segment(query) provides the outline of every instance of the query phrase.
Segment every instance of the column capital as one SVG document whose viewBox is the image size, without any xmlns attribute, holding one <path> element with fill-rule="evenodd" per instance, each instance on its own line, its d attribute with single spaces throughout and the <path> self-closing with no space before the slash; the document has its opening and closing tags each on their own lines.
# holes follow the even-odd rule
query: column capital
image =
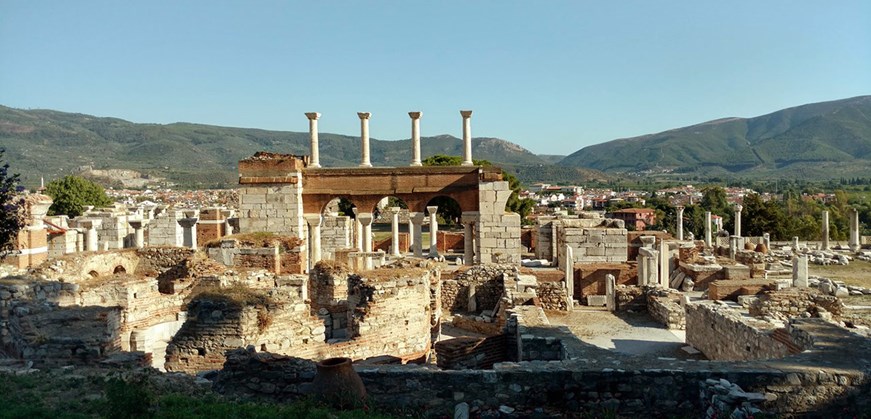
<svg viewBox="0 0 871 419">
<path fill-rule="evenodd" d="M 370 118 L 371 114 L 370 112 L 358 112 L 357 114 L 360 119 L 362 120 L 366 120 Z"/>
<path fill-rule="evenodd" d="M 424 112 L 417 111 L 415 112 L 408 112 L 408 114 L 411 118 L 412 119 L 418 119 L 422 117 L 423 113 Z"/>
<path fill-rule="evenodd" d="M 438 206 L 427 206 L 426 208 L 429 214 L 431 215 L 436 213 L 438 209 Z"/>
<path fill-rule="evenodd" d="M 675 208 L 677 211 L 682 211 L 686 208 L 682 205 L 679 205 L 675 206 Z"/>
<path fill-rule="evenodd" d="M 373 221 L 374 217 L 372 213 L 362 213 L 362 212 L 357 214 L 356 218 L 363 226 L 367 226 L 371 224 Z"/>
<path fill-rule="evenodd" d="M 311 227 L 320 226 L 322 221 L 322 215 L 320 214 L 313 214 L 309 213 L 311 214 L 304 214 L 303 217 L 306 221 L 309 226 Z"/>
<path fill-rule="evenodd" d="M 397 206 L 395 207 L 389 207 L 389 211 L 393 214 L 398 214 L 401 210 L 402 208 Z"/>
<path fill-rule="evenodd" d="M 425 216 L 424 212 L 409 212 L 408 215 L 409 219 L 415 224 L 421 224 Z"/>
<path fill-rule="evenodd" d="M 739 204 L 736 204 L 734 207 L 735 211 L 740 212 L 743 210 L 743 206 Z"/>
<path fill-rule="evenodd" d="M 309 112 L 304 115 L 310 120 L 318 120 L 321 115 L 320 113 L 316 112 Z"/>
<path fill-rule="evenodd" d="M 463 118 L 470 118 L 472 115 L 473 111 L 471 110 L 460 110 L 460 113 Z"/>
</svg>

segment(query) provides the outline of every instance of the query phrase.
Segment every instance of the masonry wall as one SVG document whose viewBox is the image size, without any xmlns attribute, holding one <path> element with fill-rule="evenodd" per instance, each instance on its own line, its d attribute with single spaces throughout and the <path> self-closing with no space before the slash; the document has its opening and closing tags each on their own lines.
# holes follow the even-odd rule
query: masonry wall
<svg viewBox="0 0 871 419">
<path fill-rule="evenodd" d="M 177 210 L 170 210 L 162 212 L 145 226 L 146 232 L 146 241 L 149 246 L 178 246 L 180 247 L 184 245 L 184 231 L 178 220 L 186 217 L 183 211 Z"/>
<path fill-rule="evenodd" d="M 470 287 L 474 285 L 477 311 L 494 309 L 504 291 L 503 275 L 515 277 L 519 271 L 515 265 L 477 265 L 456 273 L 452 279 L 443 278 L 441 299 L 443 310 L 447 313 L 468 311 L 468 298 Z"/>
<path fill-rule="evenodd" d="M 662 289 L 648 290 L 647 297 L 648 304 L 646 309 L 654 320 L 664 325 L 669 329 L 674 330 L 686 330 L 686 312 L 680 301 L 683 294 L 676 292 L 672 292 Z"/>
<path fill-rule="evenodd" d="M 627 262 L 623 263 L 575 263 L 574 268 L 575 278 L 574 282 L 575 286 L 574 294 L 578 299 L 582 299 L 588 295 L 605 295 L 606 287 L 605 283 L 606 275 L 610 274 L 615 277 L 617 285 L 633 285 L 637 284 L 637 262 Z"/>
<path fill-rule="evenodd" d="M 290 177 L 296 180 L 294 183 L 277 185 L 253 185 L 239 188 L 239 214 L 240 232 L 244 233 L 257 232 L 271 232 L 305 239 L 307 229 L 303 218 L 302 181 L 302 173 L 289 173 Z"/>
<path fill-rule="evenodd" d="M 478 260 L 483 264 L 497 264 L 504 263 L 520 265 L 521 255 L 520 230 L 521 222 L 519 214 L 505 212 L 505 206 L 512 192 L 507 181 L 498 181 L 496 182 L 480 182 L 478 191 L 479 211 L 474 229 L 476 240 L 475 250 Z"/>
<path fill-rule="evenodd" d="M 99 249 L 103 250 L 103 246 L 107 245 L 109 250 L 116 250 L 126 248 L 125 243 L 132 239 L 134 231 L 128 222 L 129 216 L 125 213 L 116 213 L 113 211 L 89 211 L 82 216 L 81 219 L 98 220 L 102 221 L 97 231 L 99 240 Z M 80 221 L 78 217 L 75 221 Z"/>
<path fill-rule="evenodd" d="M 736 311 L 726 306 L 708 303 L 694 303 L 686 306 L 686 342 L 702 352 L 708 359 L 715 360 L 743 361 L 750 360 L 780 358 L 789 354 L 789 347 L 785 344 L 776 340 L 772 336 L 778 326 L 768 322 L 742 316 Z"/>
<path fill-rule="evenodd" d="M 335 250 L 340 249 L 344 249 L 352 247 L 351 241 L 353 230 L 354 220 L 347 216 L 324 216 L 321 227 L 321 251 L 322 259 L 335 259 Z"/>
<path fill-rule="evenodd" d="M 48 254 L 49 258 L 58 258 L 71 253 L 75 253 L 77 249 L 76 247 L 78 232 L 74 228 L 63 232 L 59 232 L 56 234 L 50 234 L 48 237 Z"/>
<path fill-rule="evenodd" d="M 560 267 L 564 266 L 566 257 L 565 250 L 567 245 L 572 247 L 575 263 L 621 262 L 625 262 L 627 253 L 627 230 L 623 228 L 593 227 L 586 227 L 591 221 L 604 222 L 606 220 L 566 219 L 557 223 L 556 251 Z"/>
</svg>

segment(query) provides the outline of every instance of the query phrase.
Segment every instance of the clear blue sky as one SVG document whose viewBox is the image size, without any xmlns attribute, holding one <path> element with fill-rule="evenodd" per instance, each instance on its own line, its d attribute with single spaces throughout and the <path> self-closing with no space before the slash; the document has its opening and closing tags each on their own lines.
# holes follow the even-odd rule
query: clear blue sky
<svg viewBox="0 0 871 419">
<path fill-rule="evenodd" d="M 473 109 L 472 135 L 506 138 L 538 154 L 568 154 L 590 144 L 669 129 L 727 116 L 755 116 L 799 104 L 871 94 L 871 1 L 503 1 L 135 1 L 78 1 L 0 0 L 0 104 L 20 108 L 45 108 L 156 123 L 187 122 L 305 132 L 308 128 L 303 112 L 321 111 L 321 131 L 359 136 L 358 111 L 372 111 L 371 136 L 380 139 L 402 139 L 410 137 L 408 111 L 423 110 L 422 135 L 461 134 L 460 109 Z"/>
</svg>

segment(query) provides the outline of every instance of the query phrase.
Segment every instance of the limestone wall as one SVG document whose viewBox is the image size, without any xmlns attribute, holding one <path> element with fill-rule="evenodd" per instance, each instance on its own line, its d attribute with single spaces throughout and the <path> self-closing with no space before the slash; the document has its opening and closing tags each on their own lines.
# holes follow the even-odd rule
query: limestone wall
<svg viewBox="0 0 871 419">
<path fill-rule="evenodd" d="M 504 291 L 503 275 L 516 276 L 519 269 L 513 265 L 477 265 L 456 273 L 453 279 L 447 279 L 443 280 L 441 297 L 443 310 L 448 313 L 457 312 L 465 312 L 469 310 L 468 298 L 471 287 L 474 287 L 474 292 L 476 305 L 475 311 L 494 309 Z"/>
<path fill-rule="evenodd" d="M 780 319 L 784 319 L 801 316 L 805 313 L 818 316 L 822 312 L 827 312 L 839 317 L 844 313 L 845 306 L 841 300 L 835 296 L 825 295 L 814 289 L 791 288 L 783 290 L 767 292 L 759 295 L 757 300 L 751 303 L 749 310 L 752 316 L 769 316 Z"/>
<path fill-rule="evenodd" d="M 336 249 L 343 249 L 352 247 L 351 241 L 353 230 L 354 220 L 347 216 L 324 216 L 321 227 L 321 251 L 322 259 L 329 260 L 335 258 L 334 253 Z"/>
<path fill-rule="evenodd" d="M 176 246 L 180 247 L 184 245 L 184 229 L 177 221 L 186 217 L 183 210 L 169 210 L 161 213 L 147 224 L 145 228 L 146 242 L 149 246 Z"/>
<path fill-rule="evenodd" d="M 723 379 L 738 385 L 747 392 L 758 392 L 764 396 L 758 406 L 765 412 L 784 417 L 860 417 L 871 408 L 871 399 L 865 397 L 871 389 L 869 343 L 834 326 L 810 321 L 797 325 L 793 332 L 824 340 L 813 353 L 795 355 L 775 362 L 757 361 L 746 363 L 683 361 L 637 356 L 619 356 L 611 351 L 588 347 L 574 359 L 549 362 L 508 362 L 495 365 L 492 370 L 441 370 L 420 366 L 357 366 L 372 404 L 414 412 L 423 417 L 451 417 L 456 404 L 465 402 L 483 412 L 496 412 L 500 405 L 515 410 L 516 414 L 534 416 L 537 407 L 555 415 L 587 414 L 620 417 L 704 417 L 711 401 L 704 390 L 710 386 L 709 381 Z M 224 393 L 249 395 L 284 400 L 304 397 L 315 374 L 314 362 L 263 353 L 240 351 L 233 352 L 215 382 L 215 389 Z"/>
<path fill-rule="evenodd" d="M 302 183 L 301 173 L 291 173 L 287 175 L 295 181 L 289 184 L 273 185 L 255 185 L 239 188 L 239 218 L 240 232 L 244 233 L 257 232 L 270 232 L 283 235 L 305 238 L 307 229 L 303 218 Z"/>
<path fill-rule="evenodd" d="M 60 231 L 56 234 L 53 233 L 48 235 L 48 258 L 58 258 L 71 253 L 75 253 L 77 248 L 76 247 L 78 231 L 74 229 L 70 229 L 65 231 Z"/>
<path fill-rule="evenodd" d="M 676 330 L 686 330 L 686 312 L 680 301 L 682 294 L 677 292 L 670 292 L 666 290 L 650 290 L 647 295 L 647 310 L 653 319 L 664 325 L 669 329 Z"/>
<path fill-rule="evenodd" d="M 560 267 L 564 267 L 566 258 L 565 251 L 566 246 L 571 246 L 575 263 L 622 262 L 627 261 L 627 229 L 612 227 L 612 221 L 604 219 L 563 219 L 556 223 L 556 255 Z"/>
<path fill-rule="evenodd" d="M 99 241 L 99 249 L 103 249 L 107 245 L 109 250 L 123 249 L 127 243 L 132 243 L 132 238 L 134 231 L 127 221 L 132 217 L 125 213 L 117 213 L 113 211 L 88 211 L 81 217 L 74 219 L 75 223 L 81 220 L 102 220 L 97 230 Z"/>
<path fill-rule="evenodd" d="M 512 264 L 519 265 L 521 261 L 521 254 L 520 231 L 521 222 L 519 214 L 506 212 L 505 207 L 512 192 L 507 181 L 498 181 L 494 182 L 480 182 L 478 191 L 479 209 L 474 229 L 476 241 L 476 256 L 478 261 L 483 264 Z"/>
<path fill-rule="evenodd" d="M 248 290 L 242 300 L 231 295 L 222 298 L 222 292 L 200 295 L 189 305 L 188 319 L 167 348 L 167 370 L 192 372 L 218 368 L 227 350 L 253 345 L 259 349 L 309 359 L 321 359 L 340 356 L 362 359 L 387 354 L 402 359 L 411 359 L 423 356 L 429 351 L 431 338 L 430 283 L 428 272 L 414 269 L 381 269 L 367 272 L 362 276 L 350 274 L 341 281 L 334 281 L 342 270 L 325 274 L 315 267 L 311 278 L 313 307 L 306 303 L 304 289 L 289 290 L 278 288 L 265 292 Z M 324 285 L 325 281 L 331 284 L 331 297 L 320 297 L 328 292 Z"/>
<path fill-rule="evenodd" d="M 710 303 L 694 303 L 686 305 L 686 342 L 702 352 L 708 359 L 715 360 L 743 361 L 750 360 L 780 358 L 790 354 L 789 346 L 775 339 L 773 335 L 780 326 L 766 321 L 744 316 L 725 305 Z"/>
</svg>

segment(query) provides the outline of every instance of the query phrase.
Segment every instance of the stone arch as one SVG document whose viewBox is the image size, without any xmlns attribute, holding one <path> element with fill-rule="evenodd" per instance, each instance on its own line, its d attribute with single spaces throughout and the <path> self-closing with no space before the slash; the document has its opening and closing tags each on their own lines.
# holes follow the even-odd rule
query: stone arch
<svg viewBox="0 0 871 419">
<path fill-rule="evenodd" d="M 122 265 L 117 265 L 113 270 L 113 274 L 123 274 L 127 272 L 124 266 Z"/>
<path fill-rule="evenodd" d="M 424 209 L 431 206 L 437 206 L 438 208 L 437 212 L 440 224 L 446 224 L 452 226 L 459 225 L 464 209 L 459 201 L 452 196 L 448 195 L 435 195 L 425 202 Z"/>
</svg>

